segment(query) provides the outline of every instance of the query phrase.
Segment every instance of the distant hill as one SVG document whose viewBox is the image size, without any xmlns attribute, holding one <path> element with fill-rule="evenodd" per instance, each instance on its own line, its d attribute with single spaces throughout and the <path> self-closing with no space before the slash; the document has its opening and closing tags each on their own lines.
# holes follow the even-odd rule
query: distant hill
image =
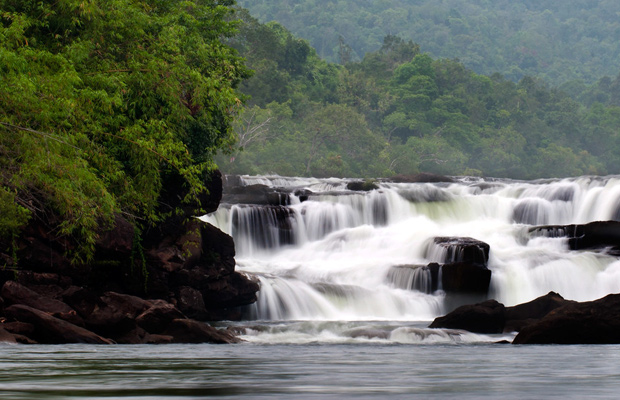
<svg viewBox="0 0 620 400">
<path fill-rule="evenodd" d="M 297 36 L 307 39 L 321 57 L 332 62 L 360 61 L 365 54 L 379 49 L 386 34 L 395 35 L 419 44 L 423 52 L 427 52 L 436 58 L 457 58 L 467 67 L 480 74 L 489 75 L 498 72 L 516 83 L 524 76 L 536 76 L 555 86 L 576 80 L 591 84 L 605 76 L 616 77 L 620 71 L 620 1 L 612 0 L 361 0 L 238 0 L 238 4 L 246 8 L 261 21 L 278 21 Z"/>
</svg>

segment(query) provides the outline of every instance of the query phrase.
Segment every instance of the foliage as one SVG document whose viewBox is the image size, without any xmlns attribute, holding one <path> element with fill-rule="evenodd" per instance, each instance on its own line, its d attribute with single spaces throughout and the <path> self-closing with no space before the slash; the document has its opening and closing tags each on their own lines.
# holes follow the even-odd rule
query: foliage
<svg viewBox="0 0 620 400">
<path fill-rule="evenodd" d="M 557 176 L 620 173 L 620 109 L 611 102 L 580 103 L 578 95 L 550 87 L 543 80 L 526 76 L 516 83 L 498 74 L 487 76 L 477 74 L 455 59 L 435 59 L 412 42 L 388 34 L 378 51 L 365 54 L 360 61 L 350 61 L 344 65 L 328 64 L 311 49 L 285 63 L 280 62 L 290 45 L 299 41 L 277 23 L 262 24 L 241 9 L 240 34 L 231 41 L 255 71 L 255 76 L 243 83 L 242 90 L 250 96 L 249 107 L 236 127 L 242 149 L 232 158 L 220 158 L 222 170 L 231 173 L 275 173 L 290 175 L 373 177 L 426 171 L 454 175 L 474 173 L 480 175 L 526 179 Z M 596 86 L 611 99 L 615 80 Z"/>
<path fill-rule="evenodd" d="M 215 167 L 213 156 L 218 149 L 230 146 L 235 142 L 231 124 L 241 102 L 235 88 L 248 73 L 235 51 L 220 40 L 235 34 L 235 23 L 230 21 L 231 1 L 200 0 L 190 1 L 104 0 L 100 1 L 66 0 L 43 2 L 29 0 L 0 0 L 0 180 L 3 188 L 0 203 L 14 214 L 26 209 L 76 243 L 75 260 L 91 256 L 98 231 L 112 223 L 114 213 L 121 212 L 134 221 L 149 225 L 171 210 L 159 203 L 167 181 L 182 180 L 187 188 L 186 202 L 195 199 L 205 188 L 202 180 L 205 172 Z"/>
<path fill-rule="evenodd" d="M 585 1 L 581 0 L 505 0 L 483 1 L 459 0 L 385 0 L 381 1 L 361 0 L 281 0 L 277 1 L 241 0 L 237 2 L 262 21 L 277 21 L 299 36 L 307 39 L 322 57 L 332 62 L 340 62 L 341 48 L 348 48 L 351 61 L 361 61 L 367 54 L 379 50 L 384 36 L 393 35 L 415 40 L 424 51 L 437 58 L 458 58 L 467 67 L 480 74 L 488 75 L 498 72 L 516 83 L 525 76 L 536 76 L 556 85 L 575 80 L 590 84 L 605 76 L 617 76 L 620 63 L 620 24 L 617 17 L 620 12 L 620 3 L 614 0 Z"/>
</svg>

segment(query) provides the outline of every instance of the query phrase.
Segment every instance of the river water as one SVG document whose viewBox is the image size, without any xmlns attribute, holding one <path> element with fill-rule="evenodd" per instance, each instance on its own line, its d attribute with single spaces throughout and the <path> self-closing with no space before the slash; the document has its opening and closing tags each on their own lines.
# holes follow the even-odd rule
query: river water
<svg viewBox="0 0 620 400">
<path fill-rule="evenodd" d="M 459 178 L 454 183 L 422 184 L 378 182 L 378 191 L 356 192 L 347 189 L 348 180 L 244 176 L 236 181 L 237 189 L 228 185 L 219 211 L 203 218 L 235 238 L 237 269 L 259 281 L 261 286 L 257 303 L 243 310 L 244 321 L 218 323 L 222 329 L 230 328 L 241 334 L 242 344 L 226 345 L 93 346 L 85 345 L 37 346 L 0 345 L 0 399 L 130 398 L 135 399 L 237 398 L 438 398 L 549 399 L 616 398 L 620 392 L 620 346 L 519 346 L 508 344 L 516 334 L 482 335 L 456 330 L 427 328 L 432 319 L 450 310 L 442 287 L 430 288 L 425 270 L 415 267 L 445 261 L 446 254 L 433 245 L 433 237 L 470 237 L 490 244 L 488 267 L 492 272 L 489 296 L 509 306 L 528 301 L 554 290 L 569 300 L 587 301 L 620 291 L 620 261 L 603 250 L 569 251 L 566 238 L 530 234 L 533 225 L 568 224 L 620 219 L 620 178 L 612 176 L 524 182 Z M 239 186 L 255 190 L 255 197 L 233 195 L 244 191 Z"/>
<path fill-rule="evenodd" d="M 496 344 L 445 344 L 423 345 L 399 344 L 260 344 L 245 343 L 234 345 L 94 346 L 90 345 L 30 346 L 0 345 L 0 399 L 193 399 L 214 398 L 373 399 L 382 398 L 459 399 L 568 399 L 617 398 L 620 388 L 620 346 L 519 346 Z"/>
</svg>

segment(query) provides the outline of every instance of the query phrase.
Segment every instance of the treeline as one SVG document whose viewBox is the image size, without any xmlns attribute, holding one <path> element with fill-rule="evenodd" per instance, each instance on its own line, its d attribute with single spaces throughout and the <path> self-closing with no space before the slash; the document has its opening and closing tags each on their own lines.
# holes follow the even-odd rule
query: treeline
<svg viewBox="0 0 620 400">
<path fill-rule="evenodd" d="M 377 51 L 382 46 L 383 38 L 389 34 L 412 40 L 421 45 L 422 51 L 430 53 L 434 58 L 459 58 L 465 66 L 480 74 L 489 75 L 498 72 L 516 83 L 525 76 L 536 76 L 555 86 L 578 79 L 588 85 L 605 76 L 616 77 L 620 63 L 620 2 L 613 0 L 491 0 L 282 0 L 276 1 L 242 0 L 238 3 L 263 22 L 278 21 L 298 36 L 307 39 L 322 57 L 332 62 L 361 61 L 366 53 Z"/>
<path fill-rule="evenodd" d="M 175 211 L 180 199 L 195 204 L 205 190 L 204 174 L 215 168 L 213 157 L 220 148 L 233 146 L 235 138 L 230 124 L 241 106 L 240 94 L 234 88 L 250 74 L 235 51 L 220 40 L 235 34 L 235 22 L 230 22 L 232 1 L 182 1 L 112 0 L 100 1 L 64 0 L 52 2 L 29 0 L 0 0 L 0 245 L 0 255 L 11 255 L 10 242 L 29 218 L 36 218 L 48 234 L 60 239 L 64 248 L 78 262 L 92 257 L 98 232 L 112 225 L 118 214 L 144 230 Z M 0 265 L 18 264 L 14 256 L 12 261 L 0 259 Z"/>
<path fill-rule="evenodd" d="M 377 177 L 426 171 L 457 175 L 461 174 L 519 178 L 559 177 L 620 172 L 620 109 L 615 88 L 619 86 L 619 78 L 590 87 L 591 101 L 580 103 L 562 90 L 550 87 L 540 79 L 525 77 L 516 83 L 498 73 L 488 76 L 476 74 L 457 60 L 433 58 L 413 42 L 388 35 L 378 51 L 366 54 L 360 62 L 349 61 L 344 66 L 324 61 L 306 41 L 296 37 L 278 23 L 261 24 L 242 9 L 238 15 L 243 21 L 239 34 L 231 41 L 256 74 L 242 84 L 241 90 L 250 97 L 247 108 L 235 125 L 241 150 L 220 159 L 220 166 L 225 172 L 248 173 L 276 173 L 284 175 L 343 176 Z"/>
</svg>

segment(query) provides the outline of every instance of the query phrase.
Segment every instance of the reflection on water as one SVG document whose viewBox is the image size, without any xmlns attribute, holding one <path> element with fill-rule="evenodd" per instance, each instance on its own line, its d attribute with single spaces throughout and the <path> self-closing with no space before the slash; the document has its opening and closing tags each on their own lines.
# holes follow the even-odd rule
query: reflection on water
<svg viewBox="0 0 620 400">
<path fill-rule="evenodd" d="M 95 346 L 87 345 L 35 346 L 0 345 L 0 398 L 5 399 L 103 399 L 120 398 L 143 399 L 255 398 L 286 398 L 307 399 L 330 398 L 445 398 L 449 397 L 518 399 L 529 398 L 615 398 L 620 388 L 620 346 L 517 346 L 497 344 L 462 345 L 404 345 L 400 344 L 310 345 L 258 345 L 247 343 L 236 345 Z"/>
</svg>

